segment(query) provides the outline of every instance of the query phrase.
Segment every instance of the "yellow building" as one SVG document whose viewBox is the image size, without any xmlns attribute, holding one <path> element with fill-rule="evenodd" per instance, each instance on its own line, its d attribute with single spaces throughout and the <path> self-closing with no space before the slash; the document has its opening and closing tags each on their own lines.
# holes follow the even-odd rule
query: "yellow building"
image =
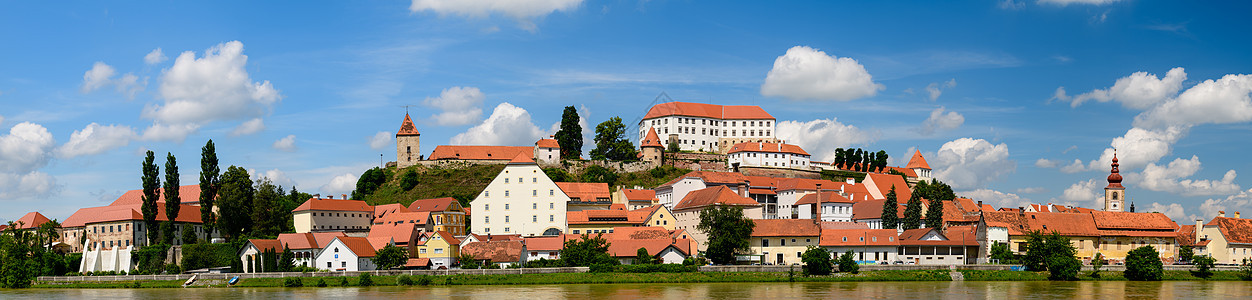
<svg viewBox="0 0 1252 300">
<path fill-rule="evenodd" d="M 662 205 L 658 205 L 632 210 L 625 210 L 624 205 L 615 204 L 606 210 L 588 210 L 567 212 L 567 220 L 570 233 L 575 234 L 613 233 L 615 227 L 630 227 L 651 226 L 662 227 L 668 230 L 674 230 L 677 222 L 672 213 Z"/>
<path fill-rule="evenodd" d="M 459 255 L 459 247 L 460 241 L 446 231 L 436 231 L 438 232 L 425 233 L 422 235 L 414 249 L 417 254 L 417 258 L 425 258 L 430 260 L 432 268 L 445 267 L 451 267 Z"/>
<path fill-rule="evenodd" d="M 1220 211 L 1218 216 L 1200 227 L 1195 237 L 1200 243 L 1205 244 L 1205 249 L 1219 263 L 1240 264 L 1245 259 L 1252 258 L 1252 220 L 1240 218 L 1240 213 L 1235 211 L 1234 218 L 1227 218 L 1224 211 Z"/>
<path fill-rule="evenodd" d="M 466 215 L 460 202 L 453 198 L 439 198 L 435 199 L 429 199 L 417 200 L 410 204 L 408 209 L 413 212 L 430 212 L 429 222 L 431 222 L 432 232 L 446 231 L 454 235 L 465 235 Z"/>
<path fill-rule="evenodd" d="M 760 263 L 780 265 L 802 264 L 801 254 L 811 246 L 819 246 L 819 241 L 821 234 L 821 226 L 816 220 L 808 219 L 759 219 L 753 220 L 756 224 L 750 239 L 750 247 L 751 255 L 759 258 L 749 259 L 755 263 L 758 259 Z"/>
<path fill-rule="evenodd" d="M 1067 213 L 1018 211 L 1006 211 L 983 212 L 977 234 L 981 250 L 979 259 L 985 259 L 989 256 L 990 246 L 996 243 L 1007 243 L 1014 254 L 1025 254 L 1027 240 L 1031 232 L 1038 231 L 1048 234 L 1055 232 L 1069 239 L 1076 249 L 1076 257 L 1088 262 L 1097 252 L 1111 262 L 1122 262 L 1129 251 L 1142 246 L 1152 246 L 1160 253 L 1162 261 L 1173 262 L 1177 248 L 1176 237 L 1177 224 L 1161 213 L 1143 213 L 1094 211 Z"/>
</svg>

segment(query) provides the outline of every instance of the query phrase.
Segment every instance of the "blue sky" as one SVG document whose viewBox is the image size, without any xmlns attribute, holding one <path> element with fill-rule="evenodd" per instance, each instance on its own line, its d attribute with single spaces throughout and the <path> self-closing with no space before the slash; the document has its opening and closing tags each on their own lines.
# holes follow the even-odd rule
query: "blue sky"
<svg viewBox="0 0 1252 300">
<path fill-rule="evenodd" d="M 939 178 L 955 186 L 959 194 L 1001 206 L 1051 202 L 1097 208 L 1113 147 L 1117 146 L 1131 199 L 1141 211 L 1160 211 L 1179 221 L 1211 217 L 1219 210 L 1252 209 L 1252 194 L 1240 176 L 1252 163 L 1243 153 L 1252 120 L 1250 62 L 1244 2 L 1207 6 L 1186 2 L 1136 1 L 1000 1 L 883 3 L 688 1 L 461 1 L 421 0 L 410 2 L 166 2 L 46 4 L 0 3 L 0 140 L 0 220 L 13 220 L 32 210 L 63 220 L 80 207 L 105 205 L 126 190 L 140 188 L 140 164 L 145 150 L 177 155 L 184 185 L 197 183 L 199 148 L 213 138 L 223 166 L 238 165 L 282 184 L 313 193 L 348 193 L 360 172 L 394 157 L 392 137 L 408 105 L 422 135 L 423 154 L 442 144 L 525 145 L 551 133 L 564 105 L 577 106 L 589 127 L 614 116 L 637 121 L 662 91 L 677 101 L 761 106 L 779 120 L 778 135 L 824 159 L 836 146 L 887 150 L 901 166 L 914 148 L 924 152 Z"/>
</svg>

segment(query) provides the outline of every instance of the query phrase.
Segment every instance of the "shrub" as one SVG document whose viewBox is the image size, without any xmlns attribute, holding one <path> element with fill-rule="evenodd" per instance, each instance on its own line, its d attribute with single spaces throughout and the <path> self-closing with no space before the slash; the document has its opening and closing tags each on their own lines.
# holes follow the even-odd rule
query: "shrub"
<svg viewBox="0 0 1252 300">
<path fill-rule="evenodd" d="M 1071 256 L 1055 256 L 1048 258 L 1047 262 L 1048 268 L 1050 274 L 1049 279 L 1054 280 L 1073 281 L 1078 280 L 1077 274 L 1081 267 L 1081 262 Z"/>
<path fill-rule="evenodd" d="M 1093 278 L 1100 278 L 1100 271 L 1101 267 L 1105 264 L 1102 254 L 1096 253 L 1091 262 L 1093 269 L 1092 273 L 1089 275 Z"/>
<path fill-rule="evenodd" d="M 829 252 L 820 248 L 813 246 L 809 246 L 808 248 L 801 256 L 804 266 L 803 270 L 805 275 L 830 275 L 833 268 Z"/>
<path fill-rule="evenodd" d="M 414 283 L 410 276 L 406 275 L 401 275 L 397 277 L 397 285 L 408 286 L 414 285 Z"/>
<path fill-rule="evenodd" d="M 1245 258 L 1240 266 L 1238 270 L 1238 276 L 1243 280 L 1247 281 L 1252 280 L 1252 259 Z"/>
<path fill-rule="evenodd" d="M 290 277 L 284 279 L 284 287 L 303 287 L 303 283 L 301 279 L 299 278 L 290 278 Z"/>
<path fill-rule="evenodd" d="M 327 287 L 328 285 L 324 278 L 319 278 L 315 285 L 318 287 Z"/>
<path fill-rule="evenodd" d="M 1210 278 L 1213 274 L 1211 268 L 1215 265 L 1216 260 L 1210 256 L 1193 256 L 1192 261 L 1196 264 L 1197 270 L 1191 272 L 1192 275 L 1199 278 L 1206 279 Z"/>
<path fill-rule="evenodd" d="M 346 277 L 340 277 L 340 279 L 339 286 L 344 287 L 351 285 Z"/>
<path fill-rule="evenodd" d="M 423 286 L 427 286 L 431 284 L 432 284 L 432 280 L 430 276 L 424 275 L 422 275 L 418 277 L 417 284 Z"/>
<path fill-rule="evenodd" d="M 1126 270 L 1124 273 L 1124 277 L 1129 280 L 1136 281 L 1158 281 L 1162 280 L 1163 274 L 1163 265 L 1159 257 L 1159 253 L 1151 246 L 1142 246 L 1131 251 L 1127 254 L 1126 263 Z"/>
<path fill-rule="evenodd" d="M 594 264 L 589 267 L 589 272 L 594 273 L 602 273 L 615 272 L 616 270 L 615 265 L 605 264 Z"/>
<path fill-rule="evenodd" d="M 373 285 L 372 276 L 370 273 L 366 272 L 365 273 L 361 273 L 359 276 L 358 282 L 358 286 L 366 287 L 371 286 Z"/>
<path fill-rule="evenodd" d="M 839 257 L 839 261 L 838 263 L 839 267 L 839 271 L 844 272 L 849 272 L 855 274 L 859 273 L 859 266 L 856 262 L 853 257 L 853 251 L 849 250 Z"/>
<path fill-rule="evenodd" d="M 697 266 L 687 266 L 676 264 L 641 264 L 639 265 L 627 265 L 613 266 L 609 265 L 608 267 L 612 267 L 613 271 L 624 273 L 674 273 L 695 272 L 699 271 Z"/>
<path fill-rule="evenodd" d="M 402 189 L 406 191 L 410 190 L 418 184 L 419 182 L 416 172 L 409 170 L 402 177 L 401 181 L 401 185 Z"/>
<path fill-rule="evenodd" d="M 686 266 L 702 266 L 708 264 L 707 260 L 705 258 L 697 256 L 691 256 L 686 258 L 685 258 L 682 264 Z"/>
</svg>

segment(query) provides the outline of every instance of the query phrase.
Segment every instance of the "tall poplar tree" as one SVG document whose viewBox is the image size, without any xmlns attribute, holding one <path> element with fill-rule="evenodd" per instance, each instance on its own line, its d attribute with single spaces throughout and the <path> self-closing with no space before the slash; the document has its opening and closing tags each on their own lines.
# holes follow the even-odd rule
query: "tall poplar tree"
<svg viewBox="0 0 1252 300">
<path fill-rule="evenodd" d="M 167 244 L 172 244 L 175 237 L 175 227 L 177 216 L 179 217 L 181 201 L 179 190 L 180 186 L 179 173 L 175 156 L 171 153 L 167 152 L 167 160 L 165 166 L 165 179 L 164 186 L 165 210 L 167 214 L 167 222 L 163 226 L 162 231 L 163 241 Z"/>
<path fill-rule="evenodd" d="M 882 212 L 880 217 L 883 229 L 897 229 L 899 224 L 898 207 L 898 198 L 894 187 L 893 185 L 889 192 L 885 196 L 886 199 L 883 205 Z"/>
<path fill-rule="evenodd" d="M 901 223 L 902 229 L 907 230 L 920 228 L 922 215 L 922 204 L 921 197 L 912 196 L 907 203 L 904 214 L 904 218 Z"/>
<path fill-rule="evenodd" d="M 580 118 L 574 106 L 566 106 L 563 112 L 559 130 L 555 134 L 555 138 L 561 148 L 561 155 L 562 159 L 579 159 L 581 155 L 581 151 L 583 144 L 582 128 L 579 122 Z"/>
<path fill-rule="evenodd" d="M 201 217 L 205 230 L 207 238 L 210 238 L 216 227 L 215 214 L 212 210 L 214 206 L 217 193 L 219 186 L 219 175 L 220 171 L 213 141 L 210 139 L 202 149 L 201 170 L 199 183 L 201 192 L 199 197 Z"/>
<path fill-rule="evenodd" d="M 943 209 L 945 201 L 936 199 L 932 200 L 928 199 L 930 203 L 927 209 L 925 217 L 925 224 L 927 228 L 941 228 L 943 224 Z"/>
<path fill-rule="evenodd" d="M 149 245 L 155 244 L 159 237 L 157 234 L 157 223 L 156 219 L 158 211 L 157 203 L 161 187 L 159 167 L 154 164 L 154 151 L 148 150 L 142 166 L 142 183 L 143 191 L 141 213 L 145 223 L 147 240 Z"/>
</svg>

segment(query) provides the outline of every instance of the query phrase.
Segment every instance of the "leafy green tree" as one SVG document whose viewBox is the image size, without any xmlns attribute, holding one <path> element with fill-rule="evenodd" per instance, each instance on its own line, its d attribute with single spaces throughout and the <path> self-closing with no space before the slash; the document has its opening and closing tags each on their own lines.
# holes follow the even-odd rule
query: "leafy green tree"
<svg viewBox="0 0 1252 300">
<path fill-rule="evenodd" d="M 182 227 L 181 238 L 181 243 L 185 245 L 197 243 L 198 239 L 194 229 L 194 225 L 189 223 L 190 224 L 186 224 Z"/>
<path fill-rule="evenodd" d="M 146 235 L 149 244 L 156 244 L 159 238 L 156 219 L 158 212 L 158 208 L 157 203 L 159 196 L 161 186 L 159 177 L 160 175 L 159 167 L 154 164 L 154 151 L 148 150 L 142 166 L 142 180 L 143 194 L 142 199 L 141 212 L 145 225 L 148 230 Z"/>
<path fill-rule="evenodd" d="M 894 185 L 888 192 L 885 196 L 886 200 L 884 202 L 881 215 L 882 228 L 887 229 L 897 229 L 900 223 L 898 212 L 898 200 Z"/>
<path fill-rule="evenodd" d="M 287 197 L 281 187 L 274 186 L 268 178 L 263 178 L 255 182 L 253 200 L 251 203 L 251 231 L 255 236 L 266 237 L 275 237 L 285 229 L 285 214 L 291 214 L 290 210 L 284 211 L 280 200 Z"/>
<path fill-rule="evenodd" d="M 635 261 L 634 259 L 634 264 L 657 264 L 656 258 L 650 255 L 647 249 L 642 247 L 637 250 Z"/>
<path fill-rule="evenodd" d="M 907 230 L 920 228 L 922 215 L 922 202 L 920 197 L 911 197 L 907 203 L 905 208 L 903 220 L 901 222 L 902 229 Z"/>
<path fill-rule="evenodd" d="M 596 128 L 596 135 L 594 139 L 596 146 L 590 153 L 592 159 L 597 160 L 628 161 L 637 160 L 637 151 L 635 147 L 626 137 L 626 128 L 620 117 L 613 117 L 608 120 L 597 125 Z"/>
<path fill-rule="evenodd" d="M 180 186 L 179 179 L 179 174 L 176 159 L 171 153 L 167 152 L 167 158 L 165 166 L 165 175 L 164 190 L 165 208 L 167 216 L 167 220 L 162 231 L 164 244 L 173 244 L 176 235 L 175 230 L 176 219 L 179 215 L 180 210 L 181 200 L 179 193 Z"/>
<path fill-rule="evenodd" d="M 1197 270 L 1191 272 L 1193 276 L 1200 278 L 1207 279 L 1213 275 L 1212 269 L 1216 261 L 1213 257 L 1206 255 L 1196 256 L 1193 259 L 1196 266 Z"/>
<path fill-rule="evenodd" d="M 213 141 L 210 139 L 202 149 L 201 170 L 199 183 L 201 191 L 199 199 L 201 207 L 200 210 L 202 223 L 206 232 L 206 237 L 210 238 L 215 229 L 216 214 L 213 210 L 219 184 L 219 173 L 220 171 Z"/>
<path fill-rule="evenodd" d="M 28 288 L 35 277 L 36 263 L 31 260 L 31 255 L 37 248 L 32 246 L 31 240 L 36 239 L 26 231 L 15 230 L 15 223 L 9 222 L 8 227 L 0 236 L 0 288 Z"/>
<path fill-rule="evenodd" d="M 403 249 L 394 245 L 389 244 L 378 251 L 372 260 L 379 270 L 386 270 L 402 266 L 407 262 L 407 255 Z"/>
<path fill-rule="evenodd" d="M 835 157 L 832 163 L 835 168 L 841 169 L 843 168 L 843 164 L 845 160 L 845 156 L 844 149 L 842 148 L 836 148 L 834 152 L 835 153 Z"/>
<path fill-rule="evenodd" d="M 943 222 L 943 208 L 946 202 L 947 201 L 935 200 L 931 200 L 926 212 L 925 221 L 925 226 L 928 228 L 942 228 Z"/>
<path fill-rule="evenodd" d="M 417 174 L 414 170 L 410 170 L 405 172 L 401 180 L 401 186 L 403 190 L 407 191 L 412 189 L 419 183 Z"/>
<path fill-rule="evenodd" d="M 841 272 L 847 272 L 855 274 L 859 273 L 859 266 L 856 262 L 852 250 L 848 250 L 848 251 L 841 255 L 838 260 L 839 270 Z"/>
<path fill-rule="evenodd" d="M 461 253 L 457 258 L 457 262 L 462 269 L 478 269 L 480 266 L 477 260 L 471 255 L 467 253 Z"/>
<path fill-rule="evenodd" d="M 584 170 L 581 176 L 581 182 L 591 182 L 606 183 L 610 186 L 614 186 L 618 178 L 618 174 L 612 170 L 598 165 L 592 165 Z"/>
<path fill-rule="evenodd" d="M 375 167 L 364 172 L 356 184 L 356 188 L 352 193 L 352 199 L 363 200 L 367 197 L 372 194 L 387 181 L 387 173 L 382 169 Z"/>
<path fill-rule="evenodd" d="M 937 199 L 931 193 L 932 189 L 930 184 L 928 180 L 919 180 L 912 189 L 912 197 L 920 197 L 928 200 Z"/>
<path fill-rule="evenodd" d="M 593 236 L 583 234 L 580 239 L 573 239 L 565 241 L 561 252 L 561 260 L 565 266 L 574 267 L 582 267 L 603 264 L 618 264 L 617 260 L 613 259 L 608 253 L 609 242 L 600 233 Z"/>
<path fill-rule="evenodd" d="M 1098 273 L 1102 270 L 1101 269 L 1105 264 L 1105 260 L 1102 254 L 1097 252 L 1093 257 L 1091 263 L 1093 271 L 1090 275 L 1093 278 L 1099 278 L 1102 276 Z"/>
<path fill-rule="evenodd" d="M 579 124 L 580 118 L 574 106 L 566 106 L 563 111 L 560 126 L 554 137 L 561 148 L 561 157 L 564 159 L 579 159 L 581 156 L 581 151 L 583 144 L 582 126 Z"/>
<path fill-rule="evenodd" d="M 943 182 L 935 180 L 931 186 L 932 191 L 930 195 L 936 199 L 945 200 L 952 200 L 956 198 L 955 194 L 951 187 L 947 184 Z"/>
<path fill-rule="evenodd" d="M 697 229 L 708 233 L 707 248 L 704 255 L 715 264 L 730 264 L 735 262 L 735 253 L 748 250 L 750 236 L 755 227 L 755 222 L 743 215 L 742 208 L 735 206 L 715 205 L 702 211 Z"/>
<path fill-rule="evenodd" d="M 1057 256 L 1048 257 L 1048 270 L 1050 274 L 1049 277 L 1050 280 L 1066 281 L 1073 281 L 1078 280 L 1077 274 L 1081 267 L 1081 262 L 1076 258 L 1072 256 Z"/>
<path fill-rule="evenodd" d="M 1179 249 L 1179 260 L 1185 262 L 1193 260 L 1194 254 L 1194 249 L 1190 246 L 1181 246 Z"/>
<path fill-rule="evenodd" d="M 887 164 L 889 157 L 888 153 L 883 150 L 879 150 L 875 156 L 876 160 L 875 159 L 876 170 L 880 171 L 887 168 Z"/>
<path fill-rule="evenodd" d="M 1067 238 L 1054 231 L 1050 234 L 1046 234 L 1041 231 L 1034 231 L 1027 236 L 1026 254 L 1022 261 L 1029 271 L 1047 271 L 1052 263 L 1057 263 L 1058 272 L 1063 272 L 1071 261 L 1057 259 L 1053 257 L 1074 258 L 1076 251 L 1074 247 Z"/>
<path fill-rule="evenodd" d="M 572 182 L 577 179 L 562 168 L 545 168 L 542 169 L 549 178 L 554 182 Z"/>
<path fill-rule="evenodd" d="M 231 165 L 221 177 L 218 197 L 220 218 L 217 222 L 221 233 L 232 241 L 246 233 L 248 229 L 252 228 L 252 204 L 255 192 L 249 175 L 245 169 Z"/>
<path fill-rule="evenodd" d="M 805 275 L 830 275 L 833 267 L 830 253 L 816 246 L 808 246 L 805 252 L 802 253 L 801 258 L 804 265 L 803 271 Z"/>
<path fill-rule="evenodd" d="M 1129 280 L 1136 281 L 1160 281 L 1163 276 L 1163 264 L 1159 257 L 1159 253 L 1151 246 L 1144 246 L 1131 250 L 1127 255 L 1125 264 L 1127 269 L 1124 273 L 1124 277 Z"/>
</svg>

